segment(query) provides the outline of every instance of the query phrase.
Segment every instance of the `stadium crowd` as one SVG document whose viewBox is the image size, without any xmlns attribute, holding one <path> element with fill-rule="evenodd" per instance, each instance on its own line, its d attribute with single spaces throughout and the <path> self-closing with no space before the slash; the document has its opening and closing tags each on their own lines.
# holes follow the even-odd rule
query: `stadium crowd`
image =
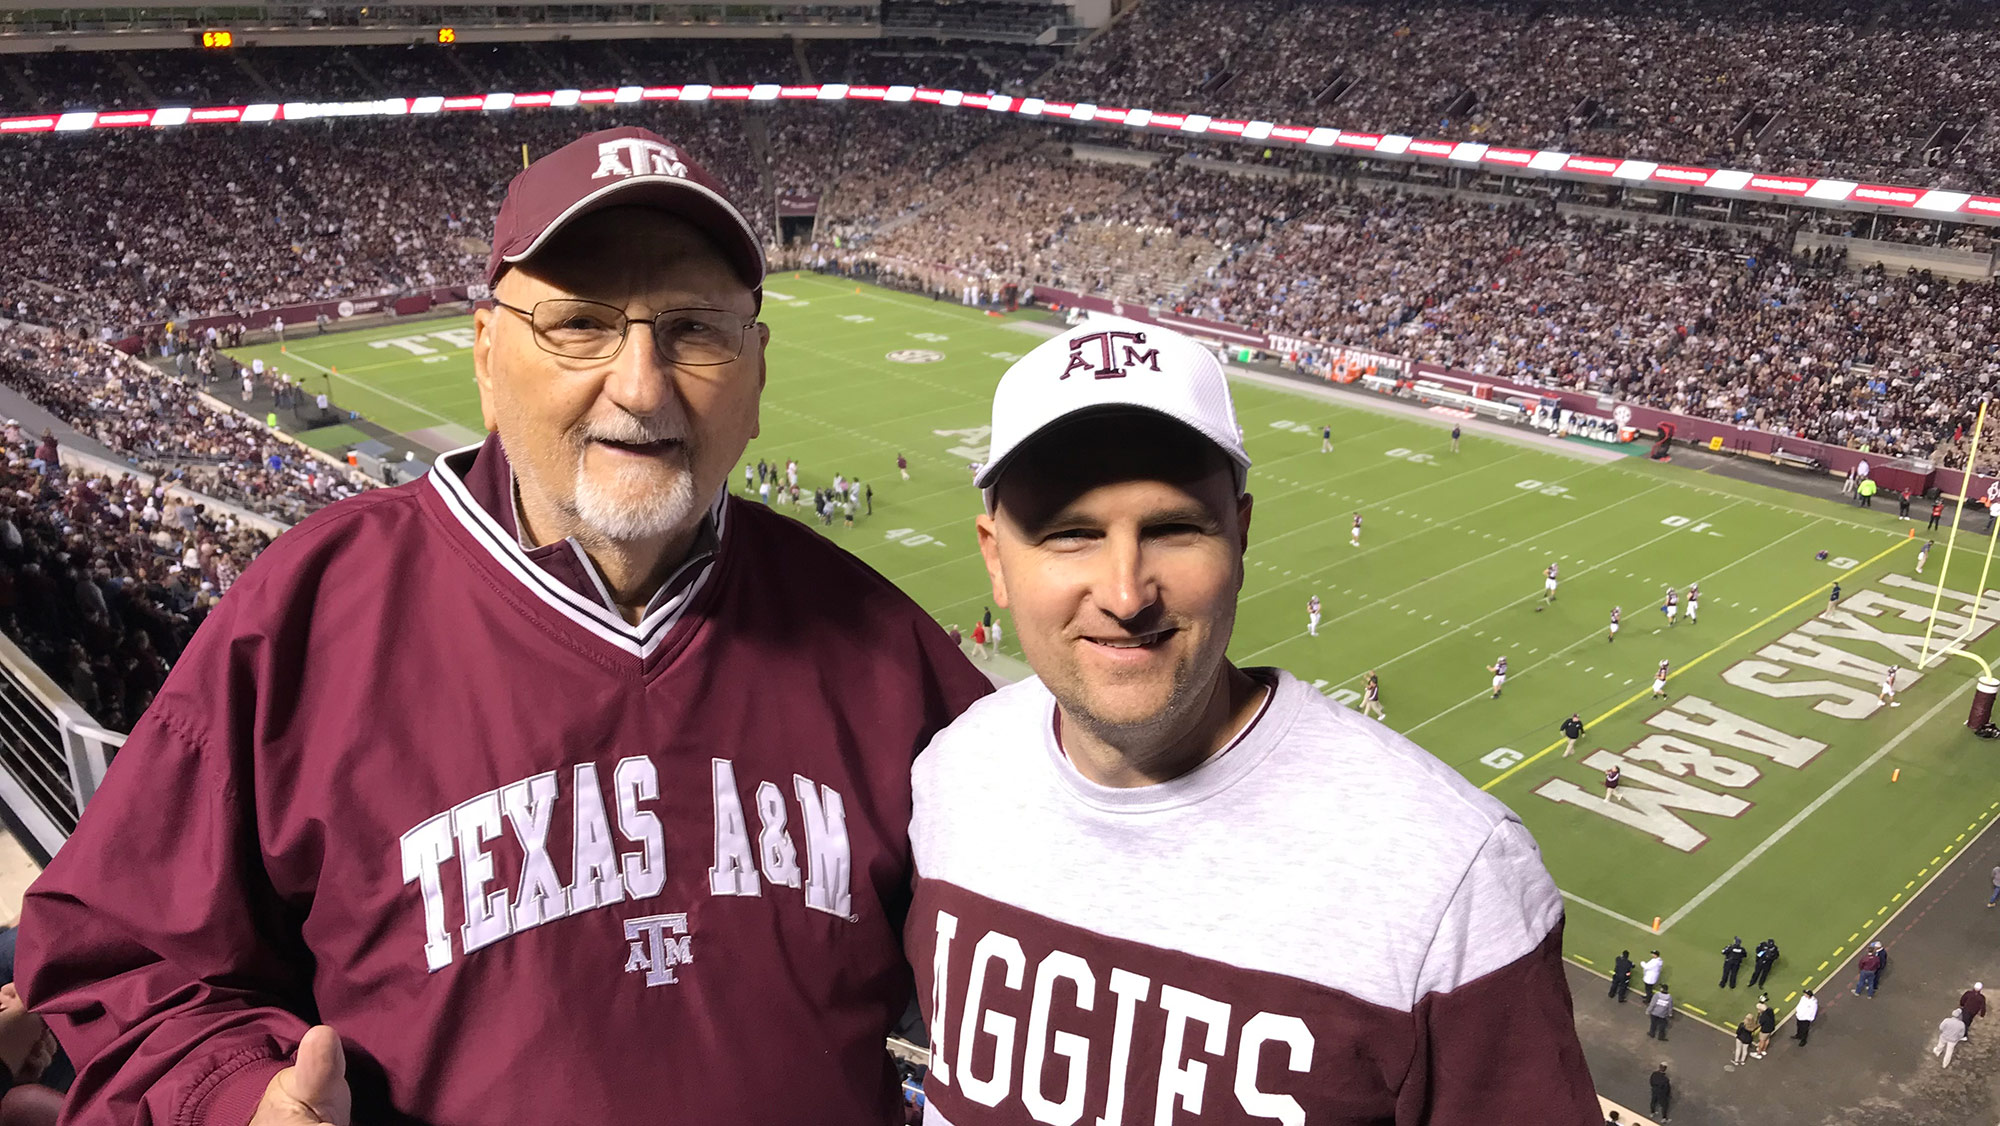
<svg viewBox="0 0 2000 1126">
<path fill-rule="evenodd" d="M 1036 92 L 1112 104 L 1339 126 L 1344 128 L 1810 174 L 1828 173 L 1963 188 L 2000 187 L 2000 130 L 1986 112 L 2000 95 L 2000 73 L 1988 64 L 2000 42 L 1989 6 L 1970 0 L 1901 0 L 1885 5 L 1830 5 L 1791 0 L 1620 0 L 1582 5 L 1456 0 L 1174 0 L 1149 0 L 1039 81 Z"/>
<path fill-rule="evenodd" d="M 103 65 L 102 56 L 86 52 L 16 55 L 0 61 L 0 70 L 18 65 L 20 82 L 0 82 L 0 114 L 141 108 L 160 105 L 211 106 L 287 100 L 336 101 L 568 88 L 589 89 L 684 83 L 735 84 L 804 82 L 907 83 L 977 90 L 1022 86 L 1054 61 L 1053 49 L 997 43 L 944 43 L 937 39 L 803 40 L 802 61 L 785 40 L 633 39 L 435 45 L 246 48 L 226 53 L 171 50 L 121 52 L 112 66 Z"/>
<path fill-rule="evenodd" d="M 525 146 L 532 157 L 574 139 L 579 123 L 567 114 L 439 119 L 413 131 L 405 121 L 353 119 L 306 123 L 280 130 L 203 130 L 94 136 L 83 146 L 70 137 L 12 138 L 0 150 L 0 177 L 17 187 L 0 199 L 0 306 L 9 317 L 112 340 L 139 324 L 321 300 L 465 285 L 480 276 L 494 212 Z M 768 229 L 768 209 L 736 115 L 672 107 L 631 107 L 618 122 L 647 125 L 715 160 L 712 169 Z"/>
<path fill-rule="evenodd" d="M 639 106 L 618 118 L 648 124 L 690 145 L 769 226 L 769 191 L 826 188 L 821 236 L 887 261 L 948 271 L 971 280 L 1027 282 L 1167 304 L 1292 335 L 1380 347 L 1471 370 L 1586 384 L 1652 403 L 1899 454 L 1929 454 L 1960 425 L 1960 401 L 1995 370 L 1986 292 L 1924 277 L 1850 271 L 1836 258 L 1787 251 L 1788 233 L 1577 221 L 1543 204 L 1517 208 L 1412 195 L 1378 196 L 1321 176 L 1233 174 L 1212 160 L 1170 155 L 1158 165 L 1075 159 L 1034 125 L 995 126 L 983 115 L 925 114 L 903 107 L 815 108 L 766 132 L 763 159 L 737 113 Z M 406 122 L 342 121 L 253 134 L 228 131 L 38 140 L 0 148 L 0 161 L 27 189 L 0 201 L 7 309 L 15 318 L 108 339 L 139 323 L 319 299 L 467 284 L 477 277 L 491 214 L 522 144 L 543 152 L 573 135 L 578 123 L 563 115 Z M 157 194 L 150 180 L 122 173 L 132 163 L 190 172 L 188 192 Z M 59 202 L 88 195 L 110 198 L 106 221 Z M 817 161 L 826 178 L 795 173 Z"/>
<path fill-rule="evenodd" d="M 1422 196 L 1332 192 L 1322 202 L 1196 287 L 1188 306 L 1216 318 L 1332 341 L 1369 346 L 1474 372 L 1594 390 L 1699 417 L 1715 418 L 1900 456 L 1931 456 L 1964 423 L 2000 367 L 1993 287 L 1848 266 L 1835 251 L 1792 253 L 1766 232 L 1596 221 L 1543 206 L 1497 208 Z"/>
<path fill-rule="evenodd" d="M 918 200 L 923 215 L 852 251 L 920 271 L 960 271 L 984 280 L 1012 279 L 1140 302 L 1325 343 L 1371 347 L 1478 373 L 1595 390 L 1672 410 L 1894 455 L 1958 460 L 1953 444 L 2000 366 L 1991 284 L 1954 282 L 1919 273 L 1851 268 L 1837 249 L 1789 249 L 1791 232 L 1763 227 L 1634 223 L 1590 218 L 1541 199 L 1498 205 L 1471 198 L 1374 190 L 1319 176 L 1275 176 L 1181 158 L 1148 168 L 1071 159 L 1011 133 L 986 144 L 965 159 L 963 180 L 942 179 Z"/>
<path fill-rule="evenodd" d="M 363 475 L 313 458 L 248 417 L 202 402 L 196 385 L 111 347 L 55 334 L 35 334 L 18 328 L 0 330 L 0 380 L 153 476 L 283 522 L 296 522 L 325 505 L 371 486 Z M 275 389 L 277 376 L 266 376 L 266 389 Z"/>
<path fill-rule="evenodd" d="M 1597 390 L 1648 404 L 1890 454 L 1959 459 L 1971 408 L 2000 369 L 1991 286 L 1848 265 L 1836 249 L 1792 249 L 1801 212 L 1774 226 L 1611 222 L 1537 196 L 1508 203 L 1351 180 L 1315 157 L 1267 158 L 1243 148 L 1140 140 L 1125 154 L 1095 151 L 1115 136 L 907 106 L 790 106 L 767 117 L 728 107 L 622 106 L 589 114 L 468 115 L 417 122 L 347 119 L 272 127 L 13 139 L 0 148 L 0 172 L 19 187 L 0 202 L 0 316 L 59 329 L 59 336 L 0 330 L 0 378 L 145 469 L 249 510 L 290 522 L 369 483 L 305 457 L 252 421 L 202 403 L 194 388 L 224 378 L 207 338 L 179 333 L 180 378 L 104 346 L 139 326 L 305 301 L 469 285 L 479 278 L 493 212 L 524 147 L 539 155 L 590 127 L 641 123 L 685 144 L 769 230 L 774 196 L 820 194 L 814 246 L 784 260 L 854 269 L 943 295 L 1036 283 L 1119 298 L 1333 344 L 1369 346 L 1476 372 Z M 1325 21 L 1284 0 L 1218 20 L 1209 1 L 1149 2 L 1042 82 L 1087 86 L 1104 102 L 1226 97 L 1274 114 L 1287 103 L 1395 114 L 1450 98 L 1456 117 L 1429 130 L 1591 130 L 1661 120 L 1642 95 L 1695 64 L 1681 55 L 1636 62 L 1626 23 L 1686 17 L 1702 3 L 1650 15 L 1615 3 L 1594 16 L 1461 5 L 1355 4 L 1352 43 L 1308 34 Z M 819 77 L 1025 80 L 1036 63 L 1022 52 L 1022 70 L 893 45 L 813 44 L 798 55 L 763 43 L 676 57 L 674 46 L 622 41 L 614 45 L 548 44 L 461 55 L 348 49 L 286 72 L 284 81 L 364 94 L 386 80 L 422 82 L 527 74 L 585 84 L 653 64 L 700 65 L 713 77 L 778 63 Z M 1591 83 L 1623 66 L 1644 72 L 1616 97 L 1559 107 L 1543 82 L 1499 95 L 1508 75 L 1487 42 L 1563 42 L 1592 57 Z M 57 476 L 29 494 L 66 512 L 80 488 L 158 539 L 136 485 Z M 1940 241 L 1936 226 L 1812 215 L 1813 230 L 1899 241 Z M 1683 91 L 1661 145 L 1738 144 Z M 134 73 L 191 99 L 227 93 L 201 65 L 141 61 Z M 1773 5 L 1725 28 L 1685 27 L 1708 48 L 1801 22 L 1794 8 Z M 1448 66 L 1473 67 L 1496 83 L 1466 102 Z M 1951 249 L 1991 253 L 1985 230 L 1964 227 L 1943 240 Z M 244 562 L 234 530 L 210 533 L 225 564 Z M 1872 42 L 1878 31 L 1828 18 L 1810 26 Z M 1118 61 L 1143 45 L 1161 53 L 1144 69 Z M 57 84 L 68 63 L 41 59 L 40 80 Z M 224 571 L 196 558 L 202 578 L 222 589 Z M 1628 51 L 1614 59 L 1589 43 L 1616 40 Z M 1376 49 L 1402 69 L 1361 66 Z M 1206 39 L 1184 42 L 1180 22 L 1198 23 Z M 1955 8 L 1921 9 L 1949 24 Z"/>
<path fill-rule="evenodd" d="M 116 68 L 97 67 L 87 55 L 17 55 L 20 82 L 0 83 L 0 111 L 455 94 L 507 89 L 687 82 L 902 82 L 976 90 L 1031 90 L 1053 97 L 1442 137 L 1814 174 L 1830 173 L 1978 190 L 2000 182 L 2000 127 L 1987 120 L 1986 107 L 2000 99 L 2000 73 L 1987 63 L 2000 49 L 2000 30 L 1979 0 L 1893 0 L 1890 4 L 1840 7 L 1799 0 L 1618 0 L 1585 6 L 1453 0 L 1147 0 L 1065 60 L 1048 49 L 982 41 L 946 43 L 959 21 L 948 10 L 912 11 L 892 35 L 927 29 L 931 38 L 805 39 L 798 55 L 784 41 L 634 39 L 582 42 L 252 49 L 229 56 L 161 51 L 122 53 Z M 1024 5 L 1000 23 L 1038 18 Z"/>
<path fill-rule="evenodd" d="M 163 485 L 149 488 L 135 476 L 102 477 L 50 465 L 42 456 L 46 440 L 10 423 L 0 430 L 0 602 L 0 623 L 11 637 L 102 725 L 124 732 L 136 721 L 208 611 L 269 541 L 263 533 L 196 502 L 174 500 Z"/>
</svg>

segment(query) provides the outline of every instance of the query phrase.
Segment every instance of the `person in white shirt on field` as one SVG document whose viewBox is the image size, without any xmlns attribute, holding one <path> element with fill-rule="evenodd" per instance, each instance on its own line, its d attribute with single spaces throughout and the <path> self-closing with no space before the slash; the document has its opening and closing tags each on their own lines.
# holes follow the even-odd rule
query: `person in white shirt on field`
<svg viewBox="0 0 2000 1126">
<path fill-rule="evenodd" d="M 1941 1067 L 1948 1068 L 1958 1045 L 1966 1039 L 1966 1030 L 1962 1010 L 1955 1008 L 1950 1015 L 1939 1023 L 1937 1041 L 1933 1047 L 1932 1053 L 1941 1057 Z"/>
<path fill-rule="evenodd" d="M 1811 1027 L 1817 1016 L 1819 1004 L 1813 991 L 1807 990 L 1803 995 L 1794 1014 L 1795 1032 L 1792 1038 L 1801 1046 L 1805 1046 L 1809 1040 Z"/>
<path fill-rule="evenodd" d="M 1641 963 L 1642 979 L 1646 1000 L 1650 1001 L 1661 980 L 1664 964 L 1659 950 L 1652 950 L 1648 958 Z"/>
<path fill-rule="evenodd" d="M 1317 628 L 1321 620 L 1321 604 L 1317 595 L 1309 596 L 1308 607 L 1308 630 L 1309 636 L 1317 637 Z"/>
<path fill-rule="evenodd" d="M 1900 703 L 1895 701 L 1896 689 L 1895 682 L 1900 671 L 1899 666 L 1890 665 L 1885 673 L 1883 682 L 1878 693 L 1878 701 L 1886 704 L 1891 707 L 1901 707 Z"/>
</svg>

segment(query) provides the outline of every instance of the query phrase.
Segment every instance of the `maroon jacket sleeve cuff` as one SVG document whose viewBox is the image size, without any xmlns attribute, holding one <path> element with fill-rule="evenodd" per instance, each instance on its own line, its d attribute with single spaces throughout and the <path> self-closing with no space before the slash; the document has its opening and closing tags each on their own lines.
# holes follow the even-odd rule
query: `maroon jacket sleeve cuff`
<svg viewBox="0 0 2000 1126">
<path fill-rule="evenodd" d="M 175 1126 L 248 1126 L 271 1081 L 276 1074 L 290 1065 L 290 1061 L 257 1053 L 228 1061 L 197 1086 L 175 1118 Z"/>
</svg>

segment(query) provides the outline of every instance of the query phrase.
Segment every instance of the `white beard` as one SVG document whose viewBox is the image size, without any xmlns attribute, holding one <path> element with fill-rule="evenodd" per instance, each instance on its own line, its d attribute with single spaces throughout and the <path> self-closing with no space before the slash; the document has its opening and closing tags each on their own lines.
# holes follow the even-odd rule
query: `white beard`
<svg viewBox="0 0 2000 1126">
<path fill-rule="evenodd" d="M 657 470 L 648 466 L 628 466 L 618 471 L 610 482 L 586 472 L 581 453 L 576 466 L 574 501 L 575 516 L 585 529 L 609 542 L 632 542 L 661 537 L 696 520 L 702 500 L 696 496 L 691 468 L 684 454 L 680 464 L 672 467 L 670 481 L 663 489 L 655 483 Z"/>
</svg>

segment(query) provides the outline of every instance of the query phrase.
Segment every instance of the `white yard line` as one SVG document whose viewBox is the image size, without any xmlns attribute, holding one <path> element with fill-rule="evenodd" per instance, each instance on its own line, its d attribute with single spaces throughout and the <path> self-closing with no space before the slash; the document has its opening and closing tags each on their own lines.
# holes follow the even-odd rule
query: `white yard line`
<svg viewBox="0 0 2000 1126">
<path fill-rule="evenodd" d="M 1724 573 L 1730 568 L 1753 557 L 1762 551 L 1781 543 L 1785 540 L 1809 530 L 1820 522 L 1816 519 L 1814 523 L 1806 525 L 1783 537 L 1773 540 L 1754 551 L 1746 555 L 1741 556 L 1720 570 L 1704 576 L 1699 581 L 1706 581 L 1716 575 Z M 1582 638 L 1530 665 L 1524 667 L 1521 671 L 1523 675 L 1550 662 L 1566 653 L 1595 640 L 1604 632 L 1601 628 L 1590 632 Z M 1454 711 L 1489 695 L 1489 691 L 1483 690 L 1404 731 L 1406 735 Z M 1618 558 L 1649 546 L 1665 536 L 1655 538 L 1655 539 L 1604 561 L 1606 565 Z M 1441 635 L 1414 648 L 1401 656 L 1407 656 L 1449 635 Z M 1501 609 L 1494 611 L 1495 615 L 1511 607 L 1515 606 L 1536 596 L 1532 595 L 1508 604 Z M 1719 515 L 1735 505 L 1731 505 L 1718 510 L 1710 515 Z M 1583 573 L 1588 573 L 1596 567 L 1586 569 Z M 1402 658 L 1399 656 L 1386 664 Z M 1474 624 L 1485 619 L 1476 619 Z M 1348 680 L 1354 679 L 1351 675 Z M 1487 617 L 1494 616 L 1490 613 Z"/>
<path fill-rule="evenodd" d="M 1913 733 L 1924 727 L 1947 705 L 1956 702 L 1966 689 L 1973 686 L 1969 683 L 1940 699 L 1914 723 L 1905 728 L 1741 858 L 1685 904 L 1666 918 L 1661 927 L 1662 934 L 1696 909 L 1862 775 L 1871 770 Z"/>
<path fill-rule="evenodd" d="M 1467 567 L 1475 565 L 1502 553 L 1516 548 L 1527 542 L 1561 530 L 1583 520 L 1592 518 L 1601 514 L 1601 510 L 1589 512 L 1575 519 L 1547 529 L 1525 539 L 1508 544 L 1447 570 L 1427 577 L 1396 593 L 1407 594 L 1429 583 L 1448 576 Z M 1296 639 L 1301 634 L 1294 634 L 1237 659 L 1236 663 L 1240 665 L 1250 663 L 1251 659 Z M 1378 596 L 1374 601 L 1356 609 L 1323 621 L 1323 625 L 1333 624 L 1378 605 L 1385 598 L 1394 597 L 1394 595 Z M 1239 606 L 1251 598 L 1276 591 L 1280 587 L 1273 587 L 1239 599 Z M 1636 500 L 1660 488 L 1666 487 L 1664 483 L 1651 489 L 1646 490 L 1629 499 Z M 1445 524 L 1431 525 L 1427 530 L 1443 527 L 1457 523 L 1458 518 Z M 1305 576 L 1308 580 L 1331 568 L 1322 568 Z M 1494 506 L 1490 505 L 1464 515 L 1469 517 Z M 1505 503 L 1516 498 L 1510 497 L 1498 503 Z"/>
<path fill-rule="evenodd" d="M 1616 921 L 1633 926 L 1650 935 L 1654 934 L 1651 925 L 1638 920 L 1566 891 L 1561 891 L 1563 898 L 1580 906 L 1588 908 Z"/>
<path fill-rule="evenodd" d="M 1519 456 L 1528 451 L 1521 451 L 1484 466 L 1469 468 L 1425 483 L 1416 487 L 1356 507 L 1359 511 L 1368 512 L 1377 510 L 1388 503 L 1438 486 L 1452 483 L 1467 475 L 1485 472 L 1504 462 Z M 1252 548 L 1262 548 L 1297 533 L 1310 530 L 1338 520 L 1349 518 L 1351 514 L 1338 514 L 1313 521 L 1262 540 L 1252 540 Z M 1406 537 L 1400 537 L 1383 542 L 1380 547 L 1399 542 Z M 1456 517 L 1439 525 L 1430 525 L 1434 527 L 1455 523 L 1463 517 Z M 1252 484 L 1254 485 L 1258 467 L 1254 465 L 1251 470 Z M 1502 503 L 1518 498 L 1510 496 L 1495 504 Z M 1375 546 L 1364 550 L 1364 554 L 1377 549 Z M 1483 508 L 1465 515 L 1472 515 L 1487 509 Z M 1487 508 L 1495 507 L 1490 504 Z"/>
<path fill-rule="evenodd" d="M 408 400 L 379 389 L 373 385 L 346 376 L 295 353 L 288 353 L 285 359 L 305 364 L 327 375 L 333 379 L 349 383 L 358 389 L 391 401 L 418 413 L 449 425 L 462 425 L 455 420 L 444 416 Z"/>
</svg>

